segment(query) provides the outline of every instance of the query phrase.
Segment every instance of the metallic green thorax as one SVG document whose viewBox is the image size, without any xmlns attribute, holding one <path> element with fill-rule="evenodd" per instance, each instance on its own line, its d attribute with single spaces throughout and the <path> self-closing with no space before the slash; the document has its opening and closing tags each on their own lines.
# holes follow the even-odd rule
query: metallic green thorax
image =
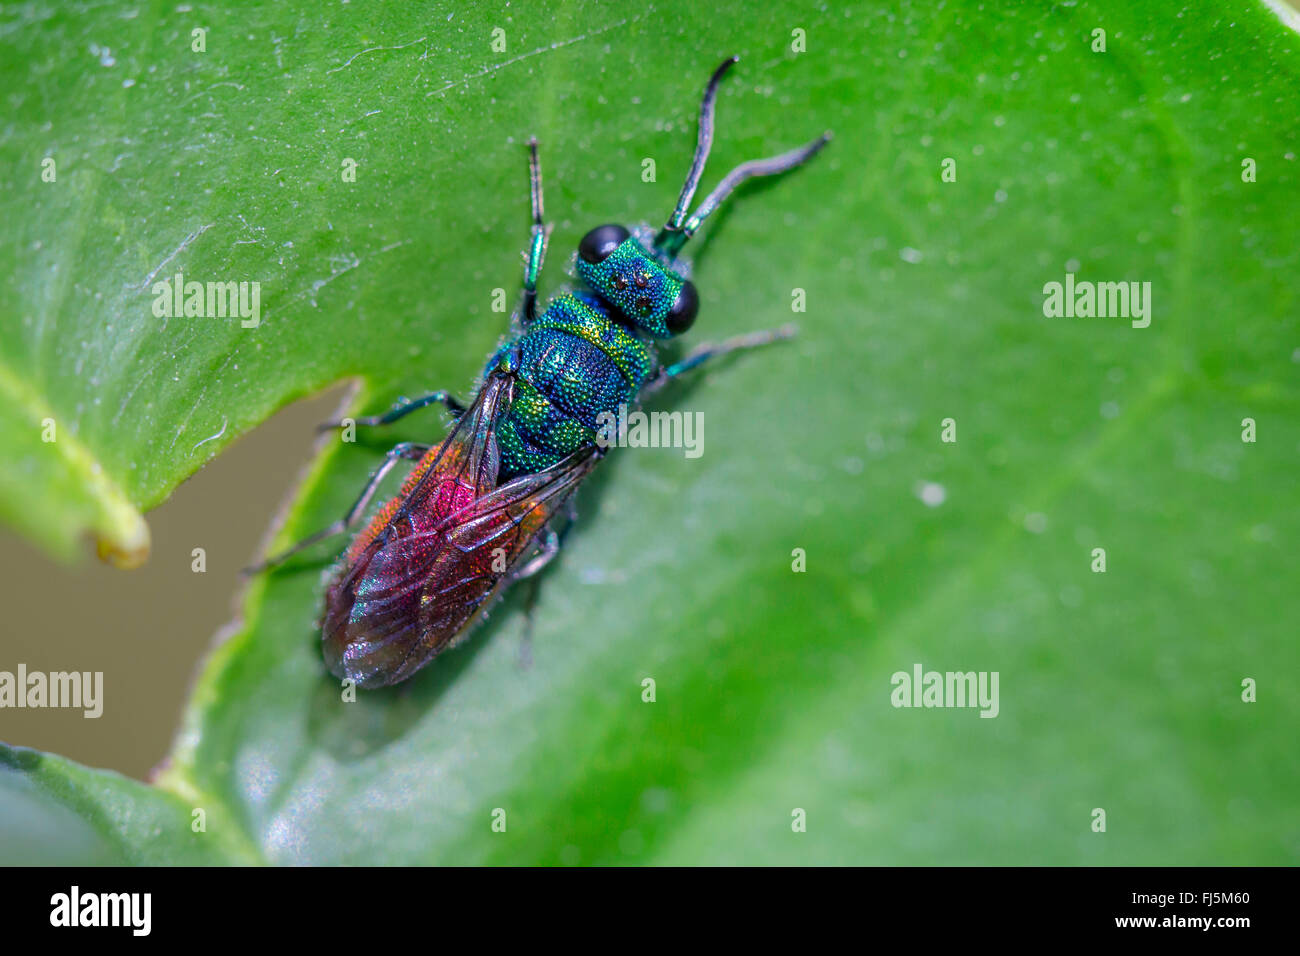
<svg viewBox="0 0 1300 956">
<path fill-rule="evenodd" d="M 829 142 L 829 132 L 804 146 L 773 157 L 745 162 L 728 172 L 709 195 L 689 212 L 712 144 L 714 109 L 719 81 L 738 58 L 725 59 L 712 73 L 701 103 L 697 142 L 691 167 L 669 220 L 653 241 L 643 241 L 622 225 L 608 224 L 589 231 L 579 245 L 574 268 L 586 289 L 556 298 L 542 315 L 534 317 L 536 282 L 545 243 L 540 171 L 536 140 L 531 141 L 530 179 L 533 217 L 533 240 L 526 272 L 523 331 L 501 348 L 489 363 L 488 372 L 508 361 L 516 378 L 514 401 L 499 421 L 497 435 L 501 454 L 500 481 L 552 466 L 595 439 L 599 416 L 635 403 L 656 362 L 652 341 L 674 337 L 689 329 L 699 309 L 699 291 L 673 266 L 684 243 L 739 185 L 752 177 L 776 175 L 803 163 Z M 707 350 L 662 370 L 665 379 L 698 365 L 715 352 Z"/>
<path fill-rule="evenodd" d="M 597 296 L 579 291 L 558 297 L 518 338 L 506 344 L 488 365 L 495 368 L 504 356 L 517 352 L 519 357 L 514 401 L 498 426 L 497 436 L 501 453 L 500 480 L 540 471 L 594 440 L 599 413 L 616 412 L 621 404 L 631 405 L 656 363 L 650 344 L 613 316 L 613 310 Z"/>
</svg>

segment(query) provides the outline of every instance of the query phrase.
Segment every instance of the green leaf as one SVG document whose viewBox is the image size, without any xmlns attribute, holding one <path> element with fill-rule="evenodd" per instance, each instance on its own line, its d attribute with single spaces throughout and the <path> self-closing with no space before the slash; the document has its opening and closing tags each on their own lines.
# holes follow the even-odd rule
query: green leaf
<svg viewBox="0 0 1300 956">
<path fill-rule="evenodd" d="M 492 290 L 515 291 L 528 224 L 524 140 L 540 137 L 552 240 L 543 291 L 555 291 L 581 234 L 602 221 L 659 222 L 672 206 L 695 139 L 694 115 L 706 73 L 729 52 L 743 59 L 723 88 L 706 190 L 731 166 L 835 130 L 836 141 L 805 170 L 742 191 L 693 243 L 703 306 L 691 343 L 789 322 L 795 288 L 807 295 L 797 340 L 730 360 L 665 394 L 658 406 L 704 414 L 704 457 L 644 449 L 611 456 L 578 499 L 584 518 L 539 592 L 529 667 L 521 666 L 522 599 L 513 594 L 470 641 L 403 686 L 346 704 L 322 667 L 314 625 L 329 548 L 251 584 L 239 624 L 206 664 L 168 769 L 153 788 L 28 752 L 5 753 L 0 820 L 32 821 L 21 856 L 94 861 L 332 863 L 878 863 L 1295 864 L 1300 847 L 1293 807 L 1297 595 L 1285 570 L 1297 533 L 1297 130 L 1300 40 L 1267 6 L 1175 12 L 1163 4 L 1113 1 L 1049 6 L 718 4 L 351 5 L 149 10 L 14 7 L 2 15 L 0 62 L 12 122 L 1 129 L 4 294 L 0 311 L 0 514 L 47 548 L 68 555 L 88 530 L 120 554 L 140 550 L 142 512 L 276 408 L 346 378 L 362 383 L 351 408 L 372 412 L 434 387 L 465 393 L 506 326 Z M 445 425 L 434 411 L 381 435 L 324 446 L 276 538 L 287 545 L 341 514 L 389 442 L 433 439 Z M 261 282 L 261 321 L 153 316 L 152 283 L 178 271 L 198 280 Z M 924 669 L 999 673 L 999 714 L 891 706 L 892 676 Z M 1150 282 L 1151 322 L 1044 316 L 1044 284 L 1077 280 Z M 193 28 L 207 27 L 206 53 L 191 52 Z"/>
<path fill-rule="evenodd" d="M 0 865 L 103 865 L 141 863 L 175 865 L 259 862 L 258 849 L 247 842 L 245 834 L 229 820 L 223 806 L 189 791 L 191 801 L 110 772 L 88 769 L 58 756 L 0 746 L 0 808 L 3 812 L 3 839 L 0 843 Z"/>
</svg>

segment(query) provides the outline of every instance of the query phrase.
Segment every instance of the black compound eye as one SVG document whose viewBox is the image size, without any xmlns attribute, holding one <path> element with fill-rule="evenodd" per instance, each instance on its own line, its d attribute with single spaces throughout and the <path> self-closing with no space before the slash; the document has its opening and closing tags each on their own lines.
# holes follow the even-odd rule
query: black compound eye
<svg viewBox="0 0 1300 956">
<path fill-rule="evenodd" d="M 681 334 L 691 327 L 696 317 L 699 306 L 699 300 L 698 293 L 693 283 L 687 280 L 683 284 L 665 320 L 668 331 L 674 335 Z"/>
<path fill-rule="evenodd" d="M 606 224 L 589 231 L 580 242 L 579 254 L 587 263 L 596 264 L 604 260 L 630 236 L 629 231 L 621 225 L 613 224 Z"/>
</svg>

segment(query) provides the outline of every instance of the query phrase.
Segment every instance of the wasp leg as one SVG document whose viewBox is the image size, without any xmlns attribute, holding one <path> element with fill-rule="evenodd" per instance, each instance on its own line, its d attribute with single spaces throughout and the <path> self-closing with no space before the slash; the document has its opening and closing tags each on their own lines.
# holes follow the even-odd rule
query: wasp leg
<svg viewBox="0 0 1300 956">
<path fill-rule="evenodd" d="M 528 579 L 527 592 L 524 603 L 524 631 L 519 650 L 519 658 L 520 666 L 526 669 L 532 666 L 532 644 L 536 607 L 540 591 L 540 580 L 539 573 L 553 562 L 560 550 L 560 535 L 548 527 L 541 545 L 541 550 L 513 575 L 515 580 Z"/>
<path fill-rule="evenodd" d="M 521 667 L 526 669 L 532 666 L 532 643 L 536 606 L 540 591 L 540 580 L 539 573 L 553 562 L 560 550 L 560 535 L 548 526 L 540 545 L 540 550 L 512 575 L 512 580 L 521 580 L 528 579 L 526 595 L 524 601 L 524 631 L 519 650 L 519 660 Z"/>
<path fill-rule="evenodd" d="M 520 665 L 527 669 L 532 663 L 532 640 L 535 617 L 535 610 L 540 591 L 540 572 L 553 563 L 558 555 L 564 540 L 576 521 L 577 515 L 575 506 L 571 498 L 566 506 L 566 522 L 559 532 L 548 526 L 544 533 L 539 552 L 531 558 L 513 575 L 512 580 L 528 579 L 528 592 L 525 598 L 524 609 L 525 618 L 523 639 L 520 646 Z"/>
<path fill-rule="evenodd" d="M 675 364 L 661 367 L 655 376 L 643 385 L 637 400 L 644 403 L 645 398 L 657 391 L 674 378 L 702 365 L 709 360 L 732 352 L 764 346 L 794 336 L 798 328 L 790 323 L 778 328 L 732 337 L 717 343 L 704 343 Z"/>
<path fill-rule="evenodd" d="M 512 575 L 513 579 L 518 580 L 534 577 L 552 562 L 557 556 L 564 541 L 577 520 L 577 509 L 571 497 L 565 504 L 564 526 L 557 532 L 550 524 L 539 536 L 539 551 Z"/>
<path fill-rule="evenodd" d="M 515 581 L 534 577 L 552 562 L 558 554 L 561 543 L 561 534 L 548 527 L 539 546 L 540 550 L 513 574 Z"/>
<path fill-rule="evenodd" d="M 409 442 L 404 442 L 395 446 L 386 453 L 385 461 L 372 473 L 361 493 L 344 517 L 302 540 L 283 552 L 256 565 L 243 569 L 246 575 L 256 574 L 280 564 L 293 555 L 320 541 L 343 532 L 356 523 L 363 514 L 380 483 L 392 468 L 401 460 L 419 461 L 430 449 L 431 445 Z"/>
<path fill-rule="evenodd" d="M 542 181 L 537 139 L 532 136 L 527 144 L 530 150 L 529 173 L 532 222 L 530 246 L 526 258 L 522 308 L 522 323 L 525 327 L 536 318 L 537 282 L 544 258 L 549 231 L 543 220 L 544 215 Z"/>
<path fill-rule="evenodd" d="M 412 401 L 400 401 L 388 412 L 382 415 L 361 417 L 351 420 L 355 425 L 376 426 L 392 424 L 412 412 L 436 403 L 444 404 L 455 417 L 465 412 L 465 405 L 448 392 L 439 390 Z M 318 431 L 327 431 L 344 427 L 346 419 L 324 423 L 318 427 Z"/>
</svg>

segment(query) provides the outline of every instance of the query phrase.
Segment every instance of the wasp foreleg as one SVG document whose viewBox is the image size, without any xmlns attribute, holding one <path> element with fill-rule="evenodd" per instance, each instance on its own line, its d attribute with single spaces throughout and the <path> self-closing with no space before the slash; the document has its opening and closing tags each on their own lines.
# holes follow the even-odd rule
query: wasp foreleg
<svg viewBox="0 0 1300 956">
<path fill-rule="evenodd" d="M 376 416 L 367 416 L 324 423 L 318 427 L 318 431 L 327 431 L 344 427 L 348 424 L 371 426 L 389 425 L 411 413 L 435 403 L 442 403 L 455 417 L 465 412 L 465 405 L 448 392 L 440 390 L 411 401 L 400 400 L 388 413 Z"/>
<path fill-rule="evenodd" d="M 645 398 L 657 391 L 673 379 L 702 365 L 709 360 L 737 351 L 760 347 L 795 336 L 798 326 L 788 324 L 778 328 L 740 335 L 715 343 L 704 343 L 679 361 L 671 365 L 661 367 L 657 373 L 643 385 L 637 400 L 644 403 Z"/>
<path fill-rule="evenodd" d="M 543 262 L 549 230 L 544 223 L 543 190 L 537 139 L 532 136 L 527 144 L 530 150 L 529 165 L 529 175 L 532 221 L 530 247 L 527 254 L 521 315 L 523 326 L 531 323 L 536 317 L 537 282 Z"/>
</svg>

